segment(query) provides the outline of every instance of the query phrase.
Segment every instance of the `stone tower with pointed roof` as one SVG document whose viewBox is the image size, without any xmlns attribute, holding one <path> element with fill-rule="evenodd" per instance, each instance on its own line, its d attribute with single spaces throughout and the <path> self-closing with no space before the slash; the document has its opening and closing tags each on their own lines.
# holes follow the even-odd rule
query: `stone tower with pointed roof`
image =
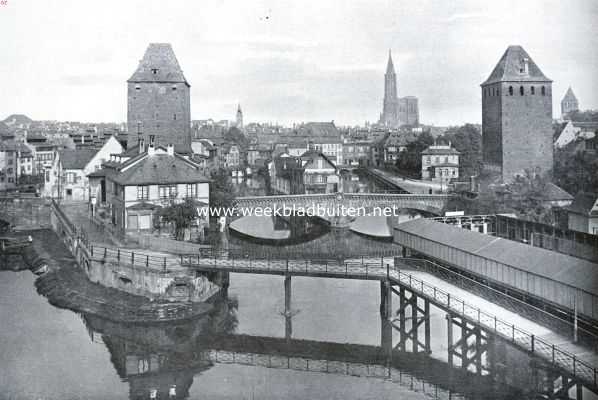
<svg viewBox="0 0 598 400">
<path fill-rule="evenodd" d="M 385 76 L 383 111 L 380 118 L 380 122 L 385 125 L 391 127 L 397 127 L 399 124 L 398 107 L 397 84 L 396 75 L 390 50 L 389 49 L 389 54 Z"/>
<path fill-rule="evenodd" d="M 509 46 L 487 80 L 481 84 L 482 92 L 482 123 L 484 168 L 498 174 L 505 183 L 511 181 L 516 174 L 523 174 L 527 170 L 541 174 L 549 172 L 553 168 L 552 119 L 552 81 L 546 77 L 524 49 L 520 46 Z"/>
<path fill-rule="evenodd" d="M 127 115 L 128 129 L 128 138 L 127 145 L 129 149 L 141 143 L 146 146 L 152 143 L 156 146 L 166 146 L 173 143 L 176 153 L 187 154 L 191 153 L 190 108 L 190 86 L 183 74 L 170 43 L 150 43 L 136 70 L 127 82 L 128 88 L 128 111 Z"/>
<path fill-rule="evenodd" d="M 561 101 L 561 117 L 565 120 L 570 112 L 579 111 L 579 103 L 571 87 L 569 87 L 565 95 Z"/>
</svg>

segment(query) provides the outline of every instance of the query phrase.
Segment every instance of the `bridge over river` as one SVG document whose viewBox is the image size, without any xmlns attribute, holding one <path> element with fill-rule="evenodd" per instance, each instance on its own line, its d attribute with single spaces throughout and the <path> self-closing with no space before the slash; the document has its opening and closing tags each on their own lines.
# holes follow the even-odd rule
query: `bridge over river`
<svg viewBox="0 0 598 400">
<path fill-rule="evenodd" d="M 333 260 L 280 260 L 237 258 L 214 252 L 201 254 L 181 256 L 181 264 L 186 267 L 205 272 L 213 271 L 258 274 L 280 275 L 285 277 L 285 313 L 291 313 L 291 280 L 292 276 L 370 280 L 380 281 L 381 299 L 380 311 L 390 323 L 389 336 L 394 331 L 399 332 L 399 341 L 396 348 L 404 351 L 409 341 L 413 352 L 430 352 L 430 337 L 429 310 L 432 305 L 446 312 L 449 326 L 449 364 L 458 359 L 463 368 L 472 368 L 480 374 L 489 369 L 482 361 L 487 350 L 494 337 L 499 337 L 521 350 L 529 353 L 560 371 L 565 380 L 579 386 L 579 394 L 582 386 L 598 391 L 598 373 L 595 366 L 581 360 L 578 355 L 568 352 L 519 326 L 526 322 L 512 314 L 507 321 L 488 312 L 488 302 L 473 297 L 472 303 L 454 295 L 456 289 L 449 285 L 442 288 L 431 284 L 409 271 L 410 267 L 401 263 L 400 259 L 392 263 L 384 258 L 376 259 L 347 260 L 343 263 Z M 461 330 L 461 339 L 455 340 L 452 334 L 453 326 Z M 399 306 L 395 314 L 392 304 L 392 298 L 398 296 Z M 417 322 L 410 329 L 406 328 L 407 318 Z M 469 344 L 470 338 L 475 343 L 472 354 Z"/>
<path fill-rule="evenodd" d="M 412 209 L 440 215 L 448 202 L 450 195 L 438 194 L 401 194 L 379 193 L 329 193 L 327 194 L 308 194 L 240 197 L 236 199 L 236 205 L 238 209 L 245 209 L 257 207 L 277 207 L 298 208 L 319 207 L 329 210 L 338 210 L 342 207 L 356 209 L 363 208 L 367 212 L 377 207 L 381 209 L 386 208 L 398 210 L 403 209 Z"/>
</svg>

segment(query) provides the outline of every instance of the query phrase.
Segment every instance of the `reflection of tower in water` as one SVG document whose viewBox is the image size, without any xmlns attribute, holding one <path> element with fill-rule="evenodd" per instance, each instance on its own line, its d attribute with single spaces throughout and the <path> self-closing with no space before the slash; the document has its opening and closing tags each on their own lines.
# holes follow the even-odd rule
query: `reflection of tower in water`
<svg viewBox="0 0 598 400">
<path fill-rule="evenodd" d="M 150 324 L 126 324 L 114 322 L 94 315 L 81 315 L 94 343 L 103 343 L 109 351 L 112 362 L 120 378 L 129 384 L 129 399 L 187 399 L 195 375 L 210 368 L 213 364 L 206 355 L 207 350 L 202 344 L 212 336 L 231 333 L 235 330 L 237 323 L 236 310 L 238 305 L 236 300 L 227 298 L 224 293 L 212 301 L 213 309 L 208 315 L 196 319 L 172 323 Z"/>
</svg>

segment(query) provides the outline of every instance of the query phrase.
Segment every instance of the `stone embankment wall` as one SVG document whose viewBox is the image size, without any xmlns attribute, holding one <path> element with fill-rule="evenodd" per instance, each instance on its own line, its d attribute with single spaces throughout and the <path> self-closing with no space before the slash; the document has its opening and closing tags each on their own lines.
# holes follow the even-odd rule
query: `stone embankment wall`
<svg viewBox="0 0 598 400">
<path fill-rule="evenodd" d="M 89 278 L 93 282 L 129 293 L 147 297 L 156 300 L 204 302 L 221 289 L 217 280 L 210 280 L 207 276 L 198 274 L 194 271 L 180 266 L 178 262 L 178 257 L 165 254 L 157 254 L 152 252 L 127 249 L 111 249 L 95 246 L 87 240 L 85 233 L 80 231 L 73 225 L 57 203 L 51 202 L 50 223 L 52 228 L 65 244 Z"/>
</svg>

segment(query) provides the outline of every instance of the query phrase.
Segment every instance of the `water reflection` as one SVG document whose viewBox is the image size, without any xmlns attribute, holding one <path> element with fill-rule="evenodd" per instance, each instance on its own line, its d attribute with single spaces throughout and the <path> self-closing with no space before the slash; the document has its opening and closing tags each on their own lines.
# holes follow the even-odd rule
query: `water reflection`
<svg viewBox="0 0 598 400">
<path fill-rule="evenodd" d="M 223 293 L 212 299 L 213 310 L 207 317 L 175 323 L 138 325 L 118 323 L 95 315 L 81 314 L 93 342 L 104 344 L 109 352 L 111 361 L 120 378 L 129 384 L 129 399 L 185 399 L 189 397 L 189 391 L 195 376 L 210 368 L 213 364 L 206 354 L 210 338 L 232 333 L 237 326 L 236 310 L 238 306 L 235 300 L 227 298 Z"/>
</svg>

